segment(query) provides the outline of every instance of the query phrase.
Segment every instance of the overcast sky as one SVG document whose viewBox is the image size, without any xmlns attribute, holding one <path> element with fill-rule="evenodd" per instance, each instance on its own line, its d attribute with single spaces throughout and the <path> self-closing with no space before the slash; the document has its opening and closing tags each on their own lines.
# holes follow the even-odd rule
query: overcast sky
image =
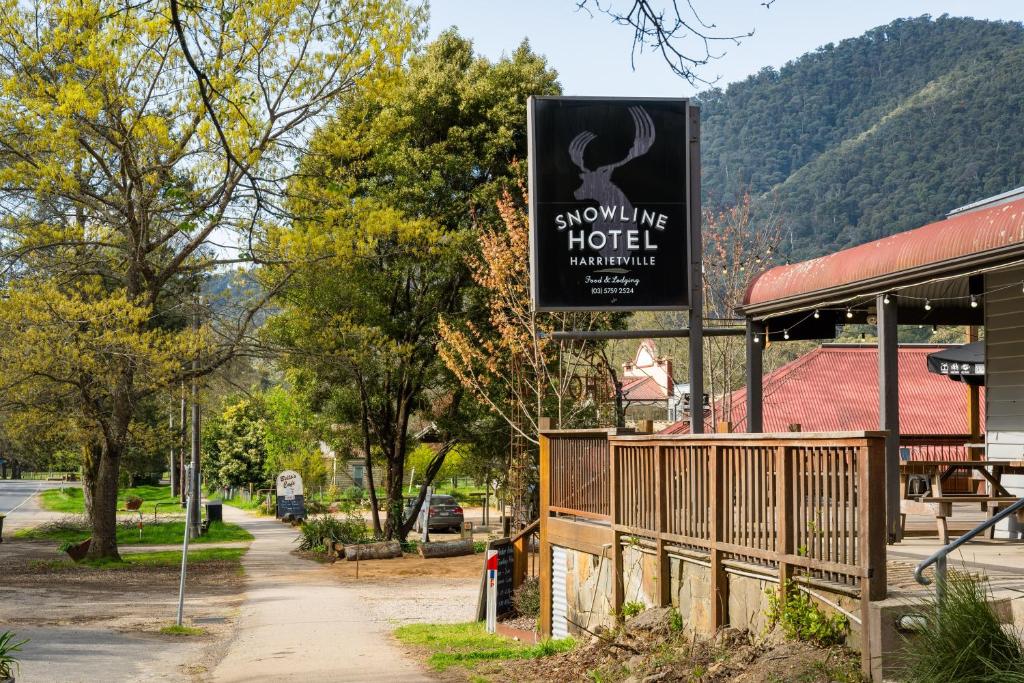
<svg viewBox="0 0 1024 683">
<path fill-rule="evenodd" d="M 630 66 L 632 35 L 628 27 L 614 26 L 606 16 L 576 10 L 576 0 L 431 0 L 431 37 L 453 24 L 474 41 L 477 51 L 495 59 L 515 48 L 527 36 L 534 50 L 545 55 L 558 72 L 566 95 L 688 96 L 696 90 L 671 72 L 660 58 L 652 54 L 637 55 L 635 71 Z M 776 0 L 769 10 L 757 0 L 693 0 L 705 23 L 715 23 L 723 33 L 742 34 L 754 29 L 755 34 L 738 45 L 724 45 L 725 55 L 702 69 L 702 76 L 723 86 L 752 74 L 764 66 L 779 66 L 819 46 L 862 34 L 866 30 L 901 17 L 953 15 L 1019 21 L 1024 20 L 1024 3 L 1019 0 L 977 0 L 969 1 L 871 0 Z M 632 0 L 613 0 L 613 6 L 628 8 Z"/>
</svg>

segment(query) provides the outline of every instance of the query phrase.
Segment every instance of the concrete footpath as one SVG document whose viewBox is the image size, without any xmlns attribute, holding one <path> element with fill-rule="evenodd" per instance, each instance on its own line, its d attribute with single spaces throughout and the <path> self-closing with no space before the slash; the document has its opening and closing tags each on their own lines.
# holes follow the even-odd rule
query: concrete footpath
<svg viewBox="0 0 1024 683">
<path fill-rule="evenodd" d="M 224 520 L 239 524 L 252 533 L 255 539 L 243 561 L 246 574 L 246 597 L 239 616 L 234 637 L 225 656 L 209 677 L 215 683 L 240 683 L 244 681 L 299 681 L 311 683 L 335 681 L 407 683 L 433 680 L 395 643 L 390 634 L 393 625 L 371 619 L 356 587 L 338 583 L 326 568 L 290 554 L 296 547 L 296 530 L 273 519 L 257 517 L 225 505 Z"/>
</svg>

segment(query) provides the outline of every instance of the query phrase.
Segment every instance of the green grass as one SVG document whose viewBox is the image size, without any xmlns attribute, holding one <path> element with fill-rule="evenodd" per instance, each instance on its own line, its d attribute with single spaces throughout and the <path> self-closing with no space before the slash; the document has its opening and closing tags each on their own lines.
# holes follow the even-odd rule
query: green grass
<svg viewBox="0 0 1024 683">
<path fill-rule="evenodd" d="M 141 537 L 137 527 L 121 524 L 117 528 L 117 545 L 151 545 L 180 544 L 183 540 L 185 521 L 153 522 L 144 519 Z M 86 524 L 76 524 L 63 521 L 17 531 L 13 537 L 28 540 L 51 540 L 59 543 L 68 542 L 77 543 L 91 536 Z M 211 524 L 207 533 L 190 542 L 199 544 L 253 540 L 253 536 L 240 526 L 228 523 L 216 522 Z"/>
<path fill-rule="evenodd" d="M 966 683 L 1024 683 L 1024 641 L 1004 629 L 1000 619 L 989 602 L 991 595 L 984 579 L 976 579 L 966 574 L 953 571 L 948 574 L 945 598 L 940 602 L 935 598 L 922 601 L 917 606 L 917 612 L 924 617 L 924 628 L 919 632 L 906 636 L 900 664 L 902 680 L 914 683 L 943 683 L 947 681 L 960 681 Z"/>
<path fill-rule="evenodd" d="M 162 568 L 169 567 L 179 567 L 181 563 L 181 551 L 157 551 L 153 552 L 124 554 L 120 561 L 104 560 L 87 560 L 77 563 L 67 559 L 44 561 L 38 561 L 33 565 L 42 569 L 80 569 L 123 570 L 144 567 Z M 189 552 L 189 565 L 216 562 L 225 562 L 240 565 L 241 558 L 248 549 L 242 548 L 206 548 Z"/>
<path fill-rule="evenodd" d="M 429 652 L 428 664 L 440 672 L 454 666 L 471 668 L 478 663 L 499 660 L 534 659 L 570 650 L 576 645 L 572 639 L 550 640 L 533 645 L 511 640 L 495 634 L 488 634 L 483 623 L 478 622 L 456 624 L 413 624 L 400 627 L 395 632 L 396 637 L 403 643 L 423 648 Z"/>
<path fill-rule="evenodd" d="M 205 631 L 203 628 L 187 626 L 171 625 L 160 628 L 160 632 L 167 635 L 184 636 L 197 636 L 204 635 Z"/>
<path fill-rule="evenodd" d="M 262 515 L 267 515 L 272 514 L 265 511 L 266 495 L 259 496 L 255 496 L 248 501 L 244 500 L 240 495 L 233 498 L 224 498 L 223 503 L 237 508 L 256 512 Z"/>
<path fill-rule="evenodd" d="M 172 506 L 178 499 L 171 495 L 171 490 L 169 486 L 154 486 L 148 485 L 127 488 L 120 491 L 117 506 L 120 511 L 125 509 L 125 498 L 134 495 L 143 499 L 142 511 L 152 514 L 156 503 L 161 503 L 160 507 L 166 512 L 174 510 L 181 511 L 178 507 Z M 53 489 L 45 491 L 40 494 L 40 504 L 44 509 L 57 512 L 85 514 L 83 491 L 79 487 L 69 487 L 60 489 Z"/>
</svg>

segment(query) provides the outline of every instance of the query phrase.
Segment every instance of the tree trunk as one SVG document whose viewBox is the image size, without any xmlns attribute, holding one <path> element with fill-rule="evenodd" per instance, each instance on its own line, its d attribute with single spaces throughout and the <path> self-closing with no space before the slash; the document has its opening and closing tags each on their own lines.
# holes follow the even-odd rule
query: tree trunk
<svg viewBox="0 0 1024 683">
<path fill-rule="evenodd" d="M 365 457 L 366 478 L 372 517 L 374 535 L 378 538 L 383 536 L 379 510 L 378 498 L 376 493 L 371 454 L 372 446 L 367 406 L 367 400 L 364 392 L 361 403 L 363 442 Z"/>
<path fill-rule="evenodd" d="M 404 464 L 404 454 L 398 453 L 396 449 L 386 454 L 387 470 L 386 482 L 387 502 L 387 517 L 383 532 L 383 539 L 392 540 L 405 538 L 399 534 L 404 522 L 403 486 Z"/>
<path fill-rule="evenodd" d="M 116 539 L 117 522 L 116 517 L 120 452 L 120 448 L 109 444 L 90 447 L 90 460 L 87 464 L 83 485 L 86 497 L 90 502 L 88 509 L 88 515 L 92 532 L 92 539 L 87 556 L 90 559 L 120 559 Z"/>
</svg>

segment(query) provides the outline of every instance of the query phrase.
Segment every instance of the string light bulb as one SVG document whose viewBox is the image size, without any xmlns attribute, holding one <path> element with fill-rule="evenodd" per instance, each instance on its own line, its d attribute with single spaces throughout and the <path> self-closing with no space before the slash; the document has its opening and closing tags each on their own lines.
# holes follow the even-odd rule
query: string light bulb
<svg viewBox="0 0 1024 683">
<path fill-rule="evenodd" d="M 926 299 L 925 302 L 924 306 L 924 310 L 929 311 L 933 308 L 932 307 L 930 303 L 930 300 Z"/>
<path fill-rule="evenodd" d="M 760 336 L 757 332 L 753 337 L 753 341 L 756 345 L 760 343 Z"/>
<path fill-rule="evenodd" d="M 971 308 L 977 308 L 979 304 L 978 303 L 977 298 L 975 295 L 971 295 L 970 298 L 970 304 Z"/>
<path fill-rule="evenodd" d="M 784 332 L 783 338 L 787 341 L 790 337 L 788 330 L 789 329 L 785 329 Z"/>
<path fill-rule="evenodd" d="M 818 319 L 820 318 L 820 314 L 818 310 L 816 308 L 812 316 L 816 319 Z"/>
<path fill-rule="evenodd" d="M 848 319 L 852 319 L 853 317 L 852 309 L 849 306 L 846 311 L 846 318 Z"/>
<path fill-rule="evenodd" d="M 886 293 L 883 297 L 883 304 L 889 305 L 890 301 L 890 297 L 888 293 Z"/>
</svg>

